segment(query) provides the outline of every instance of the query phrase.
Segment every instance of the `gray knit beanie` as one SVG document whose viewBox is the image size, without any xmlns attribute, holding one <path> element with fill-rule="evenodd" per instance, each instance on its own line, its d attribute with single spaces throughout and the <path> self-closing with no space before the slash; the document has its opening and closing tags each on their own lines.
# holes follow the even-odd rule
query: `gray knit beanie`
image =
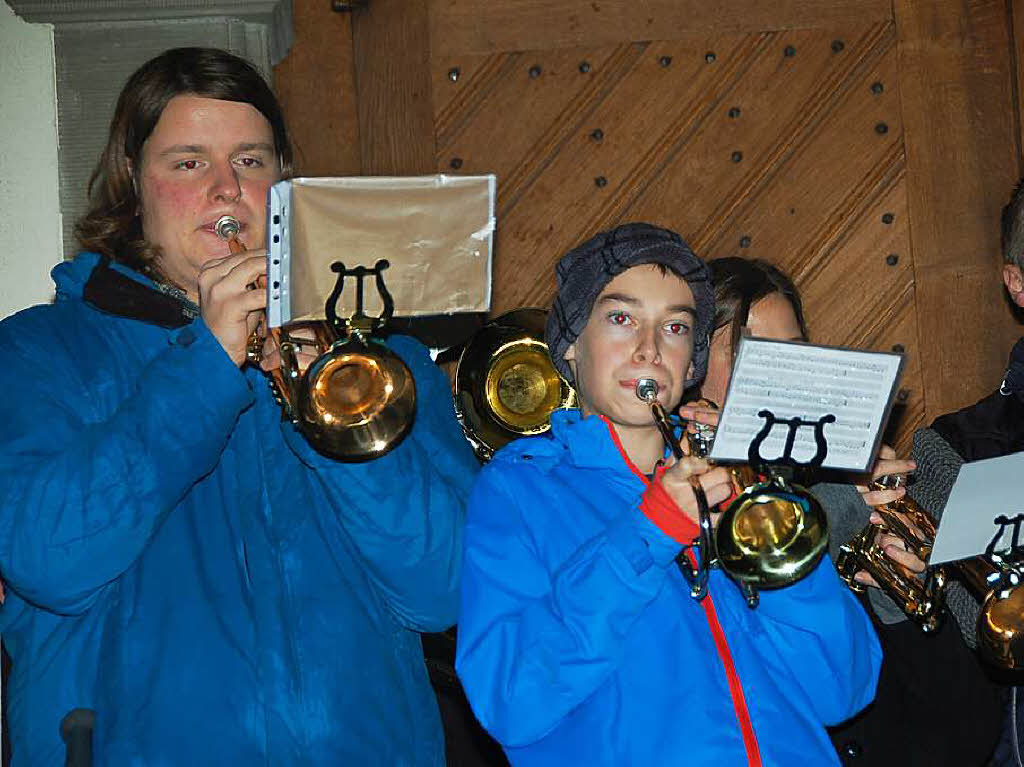
<svg viewBox="0 0 1024 767">
<path fill-rule="evenodd" d="M 601 291 L 617 275 L 636 265 L 649 264 L 662 264 L 685 280 L 693 293 L 696 309 L 693 352 L 694 378 L 686 381 L 687 387 L 702 381 L 707 371 L 709 337 L 714 317 L 714 299 L 709 270 L 677 233 L 646 223 L 631 223 L 600 233 L 567 253 L 557 264 L 556 273 L 558 292 L 548 316 L 545 337 L 553 363 L 560 374 L 572 384 L 576 384 L 570 367 L 564 358 L 565 353 L 587 324 L 593 305 Z"/>
</svg>

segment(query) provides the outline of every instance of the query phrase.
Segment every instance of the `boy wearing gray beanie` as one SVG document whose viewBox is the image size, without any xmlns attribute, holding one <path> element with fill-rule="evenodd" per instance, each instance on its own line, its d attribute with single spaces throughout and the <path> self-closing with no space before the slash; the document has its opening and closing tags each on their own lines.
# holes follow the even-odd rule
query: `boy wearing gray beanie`
<svg viewBox="0 0 1024 767">
<path fill-rule="evenodd" d="M 666 449 L 648 404 L 635 394 L 639 378 L 654 378 L 660 403 L 671 412 L 688 386 L 704 377 L 714 305 L 706 266 L 676 233 L 646 224 L 628 224 L 598 235 L 568 253 L 557 265 L 558 293 L 549 317 L 546 337 L 555 366 L 578 389 L 580 408 L 552 413 L 550 434 L 518 440 L 503 448 L 482 471 L 471 497 L 467 521 L 456 668 L 478 719 L 502 745 L 512 765 L 837 764 L 825 727 L 850 717 L 872 699 L 881 659 L 867 616 L 827 562 L 795 585 L 762 594 L 759 608 L 750 611 L 736 586 L 717 570 L 711 571 L 707 597 L 696 602 L 674 561 L 682 555 L 696 563 L 690 545 L 697 536 L 697 503 L 690 480 L 698 481 L 712 507 L 732 493 L 727 472 L 693 456 L 665 464 Z"/>
</svg>

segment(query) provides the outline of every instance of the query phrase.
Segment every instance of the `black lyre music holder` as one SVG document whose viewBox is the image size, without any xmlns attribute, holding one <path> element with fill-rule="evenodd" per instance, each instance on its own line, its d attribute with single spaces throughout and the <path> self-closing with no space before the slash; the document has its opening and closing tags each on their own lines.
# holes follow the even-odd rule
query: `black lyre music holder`
<svg viewBox="0 0 1024 767">
<path fill-rule="evenodd" d="M 1022 523 L 1024 525 L 1024 513 L 1019 513 L 1012 517 L 1002 514 L 993 518 L 993 523 L 996 527 L 996 531 L 985 550 L 984 555 L 990 558 L 994 556 L 1014 558 L 1021 554 L 1022 545 L 1020 540 Z M 998 552 L 995 547 L 1008 527 L 1012 529 L 1010 547 L 1004 552 Z"/>
<path fill-rule="evenodd" d="M 763 409 L 758 412 L 758 416 L 765 419 L 765 423 L 752 441 L 748 449 L 748 463 L 753 467 L 778 466 L 793 468 L 807 468 L 816 469 L 821 467 L 827 455 L 828 448 L 824 430 L 825 425 L 836 421 L 836 415 L 827 414 L 818 419 L 808 420 L 797 417 L 787 419 L 777 417 L 771 410 Z M 793 458 L 792 453 L 797 431 L 800 427 L 813 426 L 816 449 L 815 453 L 808 461 L 802 462 Z M 775 426 L 781 424 L 787 426 L 788 430 L 782 454 L 775 459 L 766 459 L 761 456 L 761 447 Z"/>
<path fill-rule="evenodd" d="M 992 519 L 996 527 L 996 531 L 985 550 L 984 555 L 990 562 L 996 566 L 997 570 L 989 576 L 989 585 L 993 594 L 1000 599 L 1006 599 L 1012 590 L 1021 583 L 1022 575 L 1019 569 L 1022 546 L 1020 539 L 1022 523 L 1024 525 L 1024 513 L 1019 513 L 1012 517 L 1001 514 Z M 1008 526 L 1012 530 L 1010 546 L 1006 551 L 997 551 L 995 547 Z"/>
<path fill-rule="evenodd" d="M 388 259 L 379 259 L 373 267 L 357 266 L 348 270 L 340 260 L 331 264 L 331 270 L 339 275 L 335 285 L 325 304 L 325 314 L 328 321 L 340 334 L 344 328 L 351 328 L 359 332 L 372 333 L 380 330 L 392 317 L 394 310 L 394 301 L 385 284 L 383 273 L 390 265 Z M 354 313 L 344 322 L 338 319 L 336 304 L 343 293 L 345 277 L 353 277 L 356 281 L 356 305 Z M 364 310 L 364 278 L 374 275 L 376 288 L 383 304 L 381 314 L 376 317 L 368 316 Z"/>
</svg>

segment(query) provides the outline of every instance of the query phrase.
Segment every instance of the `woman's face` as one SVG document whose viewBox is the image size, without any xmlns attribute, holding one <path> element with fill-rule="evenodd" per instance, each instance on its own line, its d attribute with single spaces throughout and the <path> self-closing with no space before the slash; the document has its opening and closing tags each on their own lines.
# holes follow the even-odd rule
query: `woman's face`
<svg viewBox="0 0 1024 767">
<path fill-rule="evenodd" d="M 197 291 L 198 272 L 207 261 L 230 254 L 227 244 L 217 236 L 213 226 L 222 215 L 232 215 L 240 221 L 240 239 L 251 249 L 265 248 L 267 189 L 281 177 L 270 123 L 250 104 L 180 94 L 169 101 L 142 150 L 141 166 L 137 171 L 144 238 L 161 249 L 159 266 L 167 277 L 193 295 Z"/>
<path fill-rule="evenodd" d="M 747 325 L 752 336 L 774 340 L 804 341 L 792 303 L 782 294 L 775 291 L 751 305 Z M 708 371 L 701 389 L 701 396 L 722 407 L 731 376 L 733 362 L 732 327 L 728 324 L 714 331 L 710 343 Z"/>
</svg>

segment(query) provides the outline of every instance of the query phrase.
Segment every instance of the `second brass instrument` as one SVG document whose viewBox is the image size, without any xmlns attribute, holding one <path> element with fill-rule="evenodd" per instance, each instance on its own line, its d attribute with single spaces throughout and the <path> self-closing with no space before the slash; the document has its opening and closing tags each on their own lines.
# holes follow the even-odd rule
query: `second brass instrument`
<svg viewBox="0 0 1024 767">
<path fill-rule="evenodd" d="M 1018 570 L 998 555 L 977 557 L 947 565 L 928 567 L 922 577 L 890 558 L 879 543 L 881 535 L 890 534 L 900 538 L 908 550 L 924 562 L 930 555 L 937 528 L 934 518 L 913 499 L 906 496 L 874 509 L 883 520 L 881 524 L 869 524 L 856 536 L 841 547 L 836 563 L 840 575 L 853 591 L 864 592 L 866 587 L 853 578 L 862 569 L 872 576 L 882 590 L 926 633 L 939 629 L 944 616 L 945 590 L 951 577 L 957 577 L 982 604 L 975 633 L 979 651 L 990 663 L 1005 669 L 1024 669 L 1024 590 Z M 887 477 L 872 483 L 871 488 L 876 490 L 899 487 L 902 479 Z M 919 531 L 919 536 L 903 519 Z"/>
<path fill-rule="evenodd" d="M 549 417 L 554 410 L 576 406 L 576 392 L 559 374 L 552 363 L 544 339 L 546 311 L 534 308 L 523 308 L 506 313 L 490 321 L 477 332 L 460 354 L 455 376 L 455 410 L 467 438 L 480 461 L 488 461 L 496 450 L 516 438 L 541 434 L 549 429 Z"/>
<path fill-rule="evenodd" d="M 751 466 L 729 467 L 735 498 L 718 520 L 708 541 L 704 541 L 703 509 L 707 506 L 698 482 L 692 481 L 702 512 L 702 567 L 718 566 L 738 584 L 751 607 L 757 605 L 757 590 L 779 588 L 790 585 L 808 575 L 819 562 L 828 547 L 828 521 L 819 503 L 806 489 L 789 482 L 777 473 L 761 479 Z M 658 428 L 676 456 L 682 455 L 682 451 L 656 398 L 658 384 L 652 379 L 639 379 L 637 386 L 637 396 L 650 404 Z M 694 434 L 687 432 L 692 454 L 706 458 L 710 445 L 710 426 Z"/>
</svg>

